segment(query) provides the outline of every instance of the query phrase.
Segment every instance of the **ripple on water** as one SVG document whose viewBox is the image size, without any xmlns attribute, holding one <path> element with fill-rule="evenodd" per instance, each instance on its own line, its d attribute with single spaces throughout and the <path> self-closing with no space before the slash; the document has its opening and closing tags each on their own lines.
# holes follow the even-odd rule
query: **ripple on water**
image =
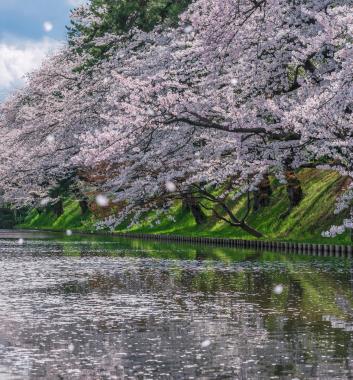
<svg viewBox="0 0 353 380">
<path fill-rule="evenodd" d="M 203 248 L 177 246 L 159 245 L 141 245 L 137 248 L 131 243 L 102 244 L 85 242 L 35 241 L 26 239 L 24 244 L 19 245 L 16 240 L 0 240 L 0 378 L 23 379 L 100 379 L 213 378 L 266 379 L 271 378 L 340 379 L 349 378 L 353 361 L 351 338 L 353 319 L 350 262 L 250 252 Z M 223 260 L 214 261 L 218 254 Z"/>
</svg>

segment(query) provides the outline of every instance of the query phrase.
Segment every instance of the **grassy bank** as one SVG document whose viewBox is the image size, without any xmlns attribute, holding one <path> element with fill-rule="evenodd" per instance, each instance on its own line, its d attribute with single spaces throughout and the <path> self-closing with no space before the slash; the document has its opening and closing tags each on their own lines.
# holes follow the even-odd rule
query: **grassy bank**
<svg viewBox="0 0 353 380">
<path fill-rule="evenodd" d="M 325 243 L 350 244 L 350 237 L 348 233 L 344 234 L 332 239 L 322 237 L 321 233 L 334 224 L 339 224 L 346 215 L 337 215 L 333 214 L 336 196 L 342 192 L 346 185 L 346 180 L 340 177 L 334 172 L 305 169 L 300 172 L 299 176 L 304 193 L 304 200 L 286 216 L 283 216 L 289 208 L 289 203 L 285 187 L 273 179 L 272 185 L 274 190 L 270 205 L 256 212 L 250 213 L 248 223 L 263 233 L 265 238 L 273 240 L 298 241 L 317 243 Z M 131 232 L 186 235 L 191 236 L 224 237 L 254 239 L 240 229 L 232 227 L 210 215 L 206 224 L 200 226 L 196 224 L 191 214 L 179 204 L 175 204 L 169 215 L 159 219 L 153 214 L 148 215 L 141 224 L 129 229 L 125 226 L 116 229 L 120 232 Z M 75 230 L 94 230 L 97 218 L 91 213 L 82 216 L 78 202 L 70 199 L 65 202 L 64 213 L 58 218 L 51 212 L 45 212 L 39 213 L 35 210 L 31 211 L 20 228 L 36 228 L 37 229 L 44 228 L 61 230 L 69 228 Z M 233 205 L 233 209 L 239 214 L 245 213 L 245 200 Z"/>
</svg>

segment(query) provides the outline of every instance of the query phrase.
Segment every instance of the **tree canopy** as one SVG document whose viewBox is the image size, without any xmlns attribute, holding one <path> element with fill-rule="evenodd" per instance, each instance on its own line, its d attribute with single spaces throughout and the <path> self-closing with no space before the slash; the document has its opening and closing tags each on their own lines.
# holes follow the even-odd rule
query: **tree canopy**
<svg viewBox="0 0 353 380">
<path fill-rule="evenodd" d="M 349 0 L 311 0 L 299 3 L 281 0 L 196 0 L 179 17 L 177 26 L 166 23 L 153 27 L 156 19 L 150 16 L 151 24 L 142 22 L 154 3 L 159 5 L 166 2 L 141 2 L 106 2 L 118 10 L 121 5 L 125 10 L 116 18 L 98 1 L 77 10 L 74 17 L 85 11 L 84 26 L 91 32 L 79 33 L 66 48 L 46 62 L 40 70 L 32 75 L 28 86 L 3 104 L 0 131 L 3 143 L 0 159 L 1 184 L 8 199 L 27 202 L 44 197 L 50 187 L 66 173 L 91 171 L 100 175 L 100 189 L 121 206 L 119 215 L 113 215 L 103 223 L 113 228 L 130 215 L 135 222 L 144 212 L 153 209 L 164 212 L 177 199 L 191 193 L 205 209 L 209 209 L 219 218 L 256 236 L 262 235 L 246 223 L 247 215 L 235 215 L 227 202 L 245 199 L 250 208 L 250 194 L 258 189 L 262 180 L 270 173 L 284 183 L 290 183 L 296 170 L 305 166 L 335 170 L 348 178 L 353 178 L 352 75 L 353 6 Z M 74 69 L 85 64 L 92 53 L 87 47 L 87 40 L 93 46 L 112 47 L 104 58 L 92 63 L 89 71 Z M 353 186 L 350 181 L 343 195 L 337 198 L 337 211 L 352 208 Z M 326 233 L 331 236 L 353 227 L 353 214 L 338 226 L 334 226 Z M 140 9 L 136 14 L 130 4 Z"/>
<path fill-rule="evenodd" d="M 180 13 L 191 3 L 191 0 L 91 0 L 88 6 L 80 7 L 73 11 L 71 19 L 71 23 L 68 29 L 68 38 L 70 44 L 77 47 L 78 51 L 85 51 L 89 53 L 91 57 L 90 63 L 98 61 L 106 56 L 110 49 L 114 48 L 114 44 L 110 43 L 99 44 L 96 40 L 109 34 L 118 35 L 124 35 L 136 28 L 143 31 L 149 32 L 157 25 L 163 24 L 169 26 L 177 26 Z"/>
</svg>

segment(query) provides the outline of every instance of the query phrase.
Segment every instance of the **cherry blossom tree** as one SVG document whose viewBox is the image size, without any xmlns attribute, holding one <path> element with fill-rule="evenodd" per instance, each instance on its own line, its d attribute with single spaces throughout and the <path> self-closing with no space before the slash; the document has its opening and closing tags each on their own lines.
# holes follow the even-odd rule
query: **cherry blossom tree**
<svg viewBox="0 0 353 380">
<path fill-rule="evenodd" d="M 114 163 L 116 172 L 106 186 L 119 200 L 128 199 L 140 206 L 141 199 L 152 199 L 162 191 L 166 182 L 173 181 L 184 186 L 180 191 L 200 183 L 210 186 L 223 184 L 232 177 L 235 182 L 230 193 L 238 191 L 242 193 L 255 189 L 262 176 L 271 171 L 289 184 L 289 192 L 294 207 L 303 195 L 295 177 L 295 170 L 301 167 L 325 164 L 333 168 L 333 162 L 326 151 L 337 136 L 337 125 L 331 124 L 322 108 L 333 109 L 332 96 L 342 84 L 340 78 L 348 78 L 343 63 L 350 55 L 349 44 L 352 12 L 349 3 L 340 1 L 310 1 L 296 4 L 286 1 L 196 1 L 182 17 L 180 27 L 176 30 L 155 29 L 152 33 L 136 32 L 107 64 L 112 66 L 111 74 L 117 84 L 108 101 L 113 108 L 106 110 L 107 127 L 85 135 L 88 145 L 80 152 L 86 166 L 104 160 Z M 349 96 L 344 98 L 344 104 L 334 108 L 335 119 L 341 122 L 348 117 L 345 110 L 351 101 Z M 344 127 L 350 131 L 344 137 L 350 136 L 351 130 L 348 119 Z"/>
<path fill-rule="evenodd" d="M 90 90 L 90 86 L 85 86 L 89 78 L 73 72 L 78 63 L 76 55 L 64 48 L 61 52 L 47 60 L 39 70 L 30 76 L 28 85 L 5 102 L 1 107 L 1 127 L 0 131 L 5 148 L 1 150 L 1 163 L 0 167 L 2 182 L 1 187 L 5 192 L 6 198 L 10 201 L 15 201 L 22 205 L 36 200 L 40 201 L 46 199 L 48 190 L 64 179 L 77 173 L 77 167 L 72 165 L 72 158 L 80 151 L 79 135 L 84 131 L 88 122 L 93 129 L 99 122 L 99 96 L 94 97 L 86 96 Z"/>
<path fill-rule="evenodd" d="M 104 222 L 112 228 L 131 215 L 133 222 L 150 209 L 165 210 L 177 199 L 191 195 L 204 207 L 229 224 L 242 228 L 255 236 L 262 236 L 246 223 L 251 204 L 250 194 L 260 188 L 263 180 L 270 174 L 276 175 L 287 186 L 291 207 L 296 207 L 303 194 L 295 171 L 307 166 L 335 170 L 348 177 L 352 178 L 352 48 L 353 7 L 349 0 L 312 0 L 295 2 L 284 0 L 196 0 L 180 17 L 179 27 L 157 26 L 151 32 L 133 28 L 124 34 L 105 33 L 93 38 L 94 46 L 115 46 L 87 72 L 74 70 L 87 59 L 89 53 L 77 54 L 77 49 L 67 49 L 59 56 L 49 61 L 32 79 L 28 88 L 20 96 L 21 101 L 11 100 L 2 122 L 7 146 L 18 146 L 14 157 L 6 153 L 4 168 L 15 167 L 12 189 L 26 189 L 28 185 L 44 189 L 67 170 L 102 170 L 102 190 L 115 202 L 123 205 L 119 216 L 114 215 Z M 54 151 L 49 149 L 53 141 L 41 150 L 26 134 L 26 129 L 35 131 L 32 136 L 47 136 L 54 122 L 58 129 L 52 134 L 56 143 Z M 353 189 L 351 184 L 338 201 L 338 211 L 352 206 Z M 245 201 L 246 205 L 244 213 L 235 216 L 229 201 Z M 352 216 L 344 221 L 342 226 L 335 226 L 327 233 L 332 235 L 352 226 Z M 24 106 L 29 91 L 32 103 L 38 88 L 42 93 L 34 105 Z M 28 166 L 28 173 L 21 177 L 19 173 Z"/>
</svg>

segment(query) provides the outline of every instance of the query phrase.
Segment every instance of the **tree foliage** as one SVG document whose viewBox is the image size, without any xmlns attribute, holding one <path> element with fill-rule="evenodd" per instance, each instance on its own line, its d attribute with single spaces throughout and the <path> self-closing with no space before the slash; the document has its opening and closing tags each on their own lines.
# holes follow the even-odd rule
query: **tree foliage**
<svg viewBox="0 0 353 380">
<path fill-rule="evenodd" d="M 133 21 L 119 23 L 101 29 L 97 26 L 113 17 L 108 8 L 100 6 L 98 16 L 88 8 L 81 8 L 76 12 L 86 12 L 81 20 L 87 30 L 98 30 L 87 36 L 92 46 L 113 47 L 103 60 L 91 62 L 90 72 L 74 70 L 92 57 L 84 32 L 73 38 L 72 44 L 47 61 L 39 71 L 33 74 L 27 87 L 3 105 L 0 131 L 2 142 L 0 157 L 0 176 L 6 197 L 20 202 L 45 196 L 49 187 L 69 173 L 83 171 L 94 171 L 99 175 L 101 189 L 114 202 L 122 205 L 119 216 L 113 215 L 104 223 L 112 228 L 128 217 L 133 215 L 133 222 L 150 209 L 164 211 L 177 199 L 183 199 L 190 194 L 201 206 L 232 226 L 240 227 L 256 236 L 262 235 L 246 223 L 251 204 L 249 194 L 259 189 L 264 178 L 269 174 L 275 175 L 284 183 L 292 184 L 289 194 L 294 206 L 303 197 L 295 178 L 295 170 L 309 166 L 321 169 L 332 169 L 349 178 L 353 178 L 353 95 L 352 91 L 353 71 L 353 6 L 349 0 L 312 0 L 291 2 L 284 0 L 196 0 L 181 14 L 177 26 L 145 24 L 145 29 L 132 27 L 141 24 L 149 3 L 137 13 L 129 11 Z M 352 208 L 353 186 L 350 181 L 344 194 L 337 199 L 337 212 Z M 229 203 L 240 199 L 247 201 L 248 213 L 236 216 Z M 353 227 L 353 215 L 327 233 L 331 236 Z M 129 7 L 139 2 L 119 2 L 114 4 Z"/>
<path fill-rule="evenodd" d="M 108 35 L 122 35 L 127 34 L 132 30 L 136 28 L 148 32 L 152 30 L 157 25 L 163 24 L 169 26 L 177 26 L 179 14 L 190 4 L 191 0 L 91 0 L 88 6 L 81 7 L 74 10 L 71 19 L 71 24 L 68 28 L 69 43 L 77 48 L 79 52 L 83 51 L 88 52 L 91 57 L 89 64 L 91 65 L 107 56 L 108 52 L 115 47 L 113 43 L 109 43 L 98 44 L 96 40 Z"/>
</svg>

